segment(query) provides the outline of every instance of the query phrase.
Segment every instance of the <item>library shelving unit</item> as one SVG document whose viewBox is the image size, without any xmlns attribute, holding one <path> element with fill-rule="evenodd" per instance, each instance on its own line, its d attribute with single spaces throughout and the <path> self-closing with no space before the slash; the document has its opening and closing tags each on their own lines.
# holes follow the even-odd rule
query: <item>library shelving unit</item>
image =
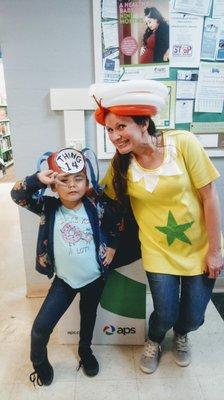
<svg viewBox="0 0 224 400">
<path fill-rule="evenodd" d="M 7 108 L 7 104 L 5 100 L 5 99 L 0 96 L 0 169 L 4 172 L 6 168 L 13 164 L 13 160 L 12 149 L 10 134 L 10 123 L 8 117 Z"/>
</svg>

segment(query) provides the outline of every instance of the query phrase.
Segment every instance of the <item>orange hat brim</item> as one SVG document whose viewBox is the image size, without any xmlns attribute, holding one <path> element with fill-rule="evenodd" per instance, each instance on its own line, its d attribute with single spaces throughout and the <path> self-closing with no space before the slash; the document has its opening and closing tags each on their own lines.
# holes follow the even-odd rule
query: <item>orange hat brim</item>
<svg viewBox="0 0 224 400">
<path fill-rule="evenodd" d="M 105 126 L 105 117 L 108 112 L 112 112 L 114 114 L 121 116 L 147 116 L 151 117 L 157 114 L 157 107 L 150 105 L 123 105 L 119 106 L 112 106 L 107 108 L 101 107 L 97 108 L 95 112 L 95 118 L 98 123 L 104 126 Z"/>
<path fill-rule="evenodd" d="M 63 173 L 63 172 L 59 166 L 57 164 L 55 160 L 56 156 L 57 158 L 58 152 L 57 152 L 50 154 L 50 158 L 49 156 L 47 160 L 49 168 L 49 169 L 53 170 L 55 172 L 59 173 Z"/>
</svg>

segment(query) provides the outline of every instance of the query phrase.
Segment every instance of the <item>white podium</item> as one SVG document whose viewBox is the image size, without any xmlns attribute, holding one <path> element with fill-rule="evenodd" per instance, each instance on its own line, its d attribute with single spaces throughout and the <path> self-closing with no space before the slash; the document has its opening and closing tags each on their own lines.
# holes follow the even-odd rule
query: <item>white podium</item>
<svg viewBox="0 0 224 400">
<path fill-rule="evenodd" d="M 92 343 L 97 344 L 143 345 L 145 341 L 145 321 L 146 299 L 146 277 L 140 260 L 127 266 L 122 267 L 112 271 L 110 273 L 103 292 L 100 304 L 98 308 L 97 317 Z M 58 326 L 59 340 L 59 344 L 77 344 L 79 340 L 80 317 L 79 312 L 79 296 L 78 294 L 72 304 L 59 322 Z"/>
</svg>

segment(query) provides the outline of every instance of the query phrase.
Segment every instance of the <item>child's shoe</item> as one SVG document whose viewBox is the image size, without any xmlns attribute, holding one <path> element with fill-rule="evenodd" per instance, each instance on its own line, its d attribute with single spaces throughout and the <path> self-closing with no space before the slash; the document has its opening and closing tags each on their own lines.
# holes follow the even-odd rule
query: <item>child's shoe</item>
<svg viewBox="0 0 224 400">
<path fill-rule="evenodd" d="M 92 377 L 98 374 L 99 370 L 99 365 L 95 357 L 92 352 L 92 350 L 88 347 L 81 347 L 78 349 L 78 353 L 80 357 L 80 359 L 78 369 L 79 370 L 82 366 L 86 375 Z"/>
<path fill-rule="evenodd" d="M 30 380 L 34 385 L 34 387 L 36 382 L 38 386 L 44 386 L 42 385 L 48 386 L 52 383 L 54 375 L 53 367 L 51 365 L 48 360 L 47 355 L 46 355 L 45 359 L 42 363 L 37 365 L 35 364 L 33 364 L 34 370 L 35 371 L 30 374 Z"/>
</svg>

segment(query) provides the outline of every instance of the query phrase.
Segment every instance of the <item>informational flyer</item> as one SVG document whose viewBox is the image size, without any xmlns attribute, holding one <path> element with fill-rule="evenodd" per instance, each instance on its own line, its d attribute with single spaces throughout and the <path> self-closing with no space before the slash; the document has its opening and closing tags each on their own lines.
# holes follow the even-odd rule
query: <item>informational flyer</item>
<svg viewBox="0 0 224 400">
<path fill-rule="evenodd" d="M 215 60 L 216 53 L 217 49 L 218 33 L 219 31 L 220 19 L 210 18 L 205 18 L 202 41 L 201 55 L 201 59 L 204 60 Z"/>
<path fill-rule="evenodd" d="M 103 74 L 104 76 L 103 81 L 106 82 L 116 82 L 119 80 L 120 74 L 119 54 L 119 52 L 118 48 L 109 48 L 103 52 Z"/>
<path fill-rule="evenodd" d="M 133 0 L 131 1 L 117 0 L 118 10 L 119 43 L 120 59 L 120 63 L 121 67 L 129 67 L 125 73 L 129 75 L 139 75 L 137 69 L 143 70 L 144 68 L 148 78 L 157 78 L 164 77 L 164 69 L 161 70 L 161 75 L 159 76 L 158 71 L 155 77 L 153 66 L 169 66 L 169 0 Z M 169 70 L 166 67 L 166 78 L 169 74 Z"/>
<path fill-rule="evenodd" d="M 118 47 L 118 36 L 117 25 L 117 21 L 106 21 L 102 23 L 102 24 L 104 43 L 105 48 L 114 47 Z"/>
<path fill-rule="evenodd" d="M 169 66 L 163 64 L 161 65 L 155 65 L 139 66 L 141 65 L 134 67 L 129 65 L 125 66 L 121 66 L 120 71 L 120 80 L 142 79 L 164 79 L 169 77 Z"/>
<path fill-rule="evenodd" d="M 223 61 L 224 61 L 224 18 L 220 19 L 219 33 L 218 36 L 217 47 L 216 56 L 216 60 Z"/>
<path fill-rule="evenodd" d="M 197 82 L 198 80 L 198 70 L 186 70 L 180 69 L 182 70 L 177 70 L 177 83 L 176 98 L 179 99 L 193 99 L 195 98 Z"/>
<path fill-rule="evenodd" d="M 103 0 L 102 3 L 102 18 L 105 19 L 109 18 L 112 19 L 117 19 L 117 0 L 113 0 L 107 1 L 109 0 Z"/>
<path fill-rule="evenodd" d="M 102 4 L 101 13 L 101 29 L 99 41 L 102 41 L 102 66 L 103 82 L 116 82 L 119 80 L 120 74 L 119 45 L 118 40 L 118 30 L 117 7 L 117 0 L 103 0 L 101 4 Z"/>
<path fill-rule="evenodd" d="M 212 17 L 215 18 L 220 18 L 224 17 L 224 5 L 223 0 L 213 0 L 213 8 Z"/>
<path fill-rule="evenodd" d="M 164 81 L 163 83 L 166 85 L 169 91 L 168 99 L 166 105 L 166 107 L 158 114 L 154 117 L 152 118 L 157 128 L 162 129 L 174 129 L 175 125 L 175 106 L 176 96 L 175 98 L 176 90 L 176 82 L 174 81 Z"/>
<path fill-rule="evenodd" d="M 201 46 L 202 33 L 203 27 L 203 17 L 193 15 L 178 13 L 170 13 L 170 66 L 175 67 L 188 67 L 192 68 L 199 67 Z"/>
<path fill-rule="evenodd" d="M 193 100 L 177 100 L 176 103 L 176 113 L 175 122 L 178 123 L 190 123 L 192 122 L 193 114 Z"/>
<path fill-rule="evenodd" d="M 212 0 L 174 0 L 173 5 L 173 10 L 179 12 L 192 14 L 196 15 L 207 16 L 210 14 L 211 4 L 212 4 Z"/>
<path fill-rule="evenodd" d="M 224 63 L 202 62 L 200 65 L 198 82 L 196 94 L 195 107 L 195 112 L 200 112 L 221 113 L 223 109 L 224 93 Z"/>
</svg>

